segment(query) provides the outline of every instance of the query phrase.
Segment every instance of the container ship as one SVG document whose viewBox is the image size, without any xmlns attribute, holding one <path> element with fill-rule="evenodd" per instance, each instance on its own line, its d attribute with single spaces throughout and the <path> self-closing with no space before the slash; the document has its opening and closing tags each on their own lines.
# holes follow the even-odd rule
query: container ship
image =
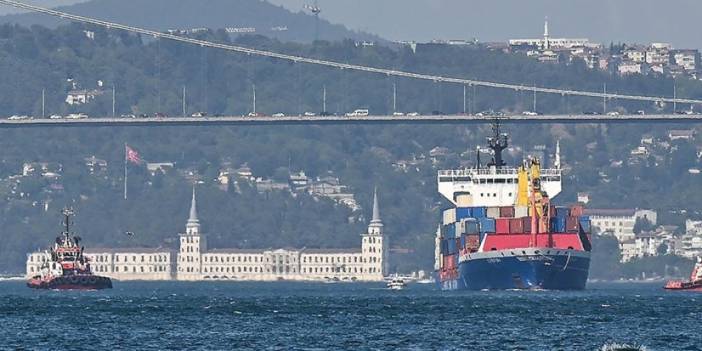
<svg viewBox="0 0 702 351">
<path fill-rule="evenodd" d="M 84 247 L 80 246 L 81 238 L 73 234 L 70 229 L 71 219 L 74 213 L 71 209 L 66 208 L 61 212 L 64 216 L 64 231 L 56 238 L 55 242 L 47 256 L 47 260 L 43 263 L 39 274 L 29 279 L 27 286 L 31 288 L 40 289 L 69 290 L 94 290 L 112 288 L 112 282 L 110 278 L 96 275 L 92 273 L 90 265 L 89 259 L 83 255 Z"/>
<path fill-rule="evenodd" d="M 559 207 L 552 205 L 551 200 L 562 191 L 562 180 L 560 158 L 560 144 L 556 145 L 556 154 L 552 169 L 542 168 L 539 160 L 532 158 L 525 160 L 517 167 L 507 167 L 501 154 L 508 146 L 508 134 L 500 132 L 500 123 L 493 123 L 493 136 L 488 138 L 488 145 L 492 152 L 492 160 L 482 167 L 478 153 L 477 167 L 454 170 L 439 170 L 438 175 L 438 191 L 453 205 L 442 213 L 442 222 L 437 229 L 435 259 L 436 280 L 442 290 L 542 289 L 557 290 L 577 290 L 585 288 L 589 270 L 591 246 L 591 226 L 589 217 L 583 215 L 583 206 Z"/>
</svg>

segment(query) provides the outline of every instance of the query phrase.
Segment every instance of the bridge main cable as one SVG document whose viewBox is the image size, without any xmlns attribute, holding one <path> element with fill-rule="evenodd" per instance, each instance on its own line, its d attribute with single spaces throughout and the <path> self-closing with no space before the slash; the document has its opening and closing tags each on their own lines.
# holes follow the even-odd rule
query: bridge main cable
<svg viewBox="0 0 702 351">
<path fill-rule="evenodd" d="M 260 56 L 275 58 L 294 62 L 298 62 L 337 68 L 415 79 L 464 85 L 516 90 L 552 94 L 638 101 L 692 104 L 702 104 L 702 100 L 692 99 L 618 94 L 528 86 L 495 82 L 448 77 L 379 68 L 297 56 L 233 45 L 223 44 L 201 40 L 120 24 L 68 13 L 12 0 L 0 0 L 0 3 L 17 8 L 83 23 L 87 23 L 104 27 L 108 29 L 117 29 L 150 36 L 207 47 Z"/>
</svg>

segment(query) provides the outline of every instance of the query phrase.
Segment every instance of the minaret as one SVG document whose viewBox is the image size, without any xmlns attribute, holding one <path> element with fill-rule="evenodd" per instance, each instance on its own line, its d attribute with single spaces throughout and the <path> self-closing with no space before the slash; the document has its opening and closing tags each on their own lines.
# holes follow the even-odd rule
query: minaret
<svg viewBox="0 0 702 351">
<path fill-rule="evenodd" d="M 203 279 L 202 264 L 202 254 L 207 250 L 206 239 L 200 231 L 200 223 L 198 218 L 195 188 L 193 185 L 193 190 L 189 215 L 186 225 L 186 232 L 180 235 L 180 244 L 177 262 L 177 273 L 176 278 L 179 280 L 199 280 Z"/>
<path fill-rule="evenodd" d="M 380 216 L 380 212 L 377 187 L 374 192 L 373 203 L 372 218 L 368 227 L 367 233 L 362 234 L 362 256 L 363 266 L 362 270 L 363 276 L 362 280 L 382 281 L 384 277 L 388 275 L 388 243 L 383 230 L 384 226 Z"/>
<path fill-rule="evenodd" d="M 548 17 L 545 18 L 544 29 L 544 50 L 549 50 L 550 48 L 549 36 Z"/>
<path fill-rule="evenodd" d="M 186 233 L 190 235 L 195 235 L 199 234 L 200 230 L 200 225 L 197 213 L 196 194 L 195 190 L 195 186 L 193 186 L 191 205 L 189 214 L 189 218 L 186 225 Z"/>
<path fill-rule="evenodd" d="M 380 212 L 377 193 L 377 187 L 374 192 L 372 219 L 369 226 L 368 233 L 370 234 L 383 235 L 383 224 L 380 216 Z"/>
<path fill-rule="evenodd" d="M 557 169 L 561 169 L 561 165 L 560 146 L 560 140 L 557 140 L 555 155 L 554 167 Z"/>
</svg>

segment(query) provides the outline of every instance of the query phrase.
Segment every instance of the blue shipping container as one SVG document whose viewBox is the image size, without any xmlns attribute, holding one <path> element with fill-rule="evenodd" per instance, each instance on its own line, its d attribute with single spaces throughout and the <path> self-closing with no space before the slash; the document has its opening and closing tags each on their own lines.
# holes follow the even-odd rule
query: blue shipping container
<svg viewBox="0 0 702 351">
<path fill-rule="evenodd" d="M 470 219 L 466 220 L 463 222 L 465 235 L 466 234 L 478 234 L 479 232 L 479 222 L 475 219 Z"/>
<path fill-rule="evenodd" d="M 444 256 L 449 254 L 448 243 L 448 241 L 444 239 L 445 240 L 441 240 L 440 245 L 440 251 L 443 256 L 444 254 Z"/>
<path fill-rule="evenodd" d="M 448 241 L 447 239 L 448 247 L 448 253 L 449 255 L 453 255 L 457 253 L 456 241 L 454 240 L 449 239 Z"/>
<path fill-rule="evenodd" d="M 465 247 L 466 245 L 466 238 L 463 234 L 460 239 L 460 241 L 461 247 Z"/>
<path fill-rule="evenodd" d="M 487 208 L 483 207 L 473 207 L 471 210 L 472 214 L 472 217 L 476 218 L 480 218 L 487 217 Z"/>
<path fill-rule="evenodd" d="M 580 222 L 579 220 L 580 226 L 585 233 L 590 233 L 591 231 L 591 221 L 588 219 L 583 219 L 583 217 L 581 217 Z"/>
<path fill-rule="evenodd" d="M 551 231 L 554 232 L 561 233 L 565 232 L 566 228 L 566 218 L 564 217 L 555 217 L 551 219 Z"/>
<path fill-rule="evenodd" d="M 483 233 L 495 233 L 496 231 L 496 227 L 495 220 L 491 218 L 480 218 L 480 232 Z"/>
<path fill-rule="evenodd" d="M 456 208 L 456 220 L 459 221 L 462 219 L 470 218 L 472 216 L 471 212 L 471 208 L 465 207 L 460 207 Z"/>
<path fill-rule="evenodd" d="M 566 207 L 557 207 L 556 210 L 556 217 L 560 218 L 564 218 L 569 216 L 570 214 L 570 209 Z"/>
<path fill-rule="evenodd" d="M 442 227 L 443 232 L 442 233 L 443 237 L 446 238 L 452 239 L 456 237 L 456 231 L 455 227 L 456 225 L 457 224 L 453 223 L 452 224 L 446 225 Z"/>
</svg>

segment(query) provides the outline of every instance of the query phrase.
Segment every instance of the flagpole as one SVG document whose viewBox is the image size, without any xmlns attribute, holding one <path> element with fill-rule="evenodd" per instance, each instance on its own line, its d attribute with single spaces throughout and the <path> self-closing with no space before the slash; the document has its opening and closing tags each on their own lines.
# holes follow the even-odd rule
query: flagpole
<svg viewBox="0 0 702 351">
<path fill-rule="evenodd" d="M 124 200 L 127 200 L 127 175 L 128 177 L 127 168 L 127 145 L 125 142 L 124 147 L 125 154 L 124 163 Z"/>
</svg>

